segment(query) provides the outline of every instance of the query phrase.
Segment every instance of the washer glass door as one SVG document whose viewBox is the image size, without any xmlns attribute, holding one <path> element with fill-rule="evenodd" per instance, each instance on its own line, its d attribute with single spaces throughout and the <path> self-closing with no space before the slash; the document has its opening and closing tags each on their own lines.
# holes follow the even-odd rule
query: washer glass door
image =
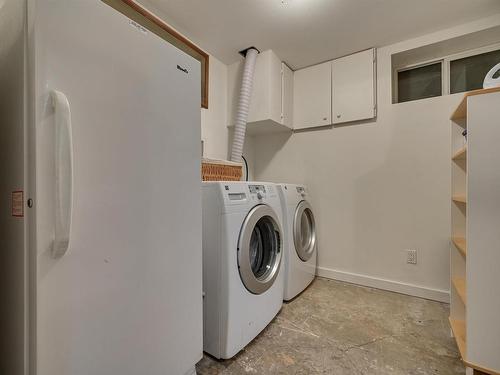
<svg viewBox="0 0 500 375">
<path fill-rule="evenodd" d="M 294 243 L 297 254 L 302 261 L 306 261 L 310 259 L 314 252 L 316 244 L 316 240 L 315 221 L 311 205 L 306 201 L 301 201 L 296 208 L 294 220 L 293 232 Z"/>
<path fill-rule="evenodd" d="M 251 210 L 245 219 L 241 229 L 238 247 L 238 264 L 240 276 L 245 286 L 251 293 L 258 294 L 263 293 L 272 286 L 279 272 L 281 261 L 281 233 L 277 216 L 273 210 L 267 205 L 258 205 Z"/>
</svg>

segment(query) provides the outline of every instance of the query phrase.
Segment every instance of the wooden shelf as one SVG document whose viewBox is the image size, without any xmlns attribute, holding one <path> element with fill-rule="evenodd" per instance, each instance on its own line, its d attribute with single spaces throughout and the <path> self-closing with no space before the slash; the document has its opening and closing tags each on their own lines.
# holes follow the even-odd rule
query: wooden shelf
<svg viewBox="0 0 500 375">
<path fill-rule="evenodd" d="M 468 147 L 464 146 L 456 152 L 452 157 L 452 160 L 462 160 L 466 159 L 467 152 L 467 148 Z"/>
<path fill-rule="evenodd" d="M 457 194 L 452 196 L 452 200 L 455 202 L 462 203 L 467 203 L 465 195 Z"/>
<path fill-rule="evenodd" d="M 451 158 L 450 162 L 452 182 L 451 187 L 452 204 L 451 215 L 451 255 L 450 259 L 451 277 L 451 301 L 449 322 L 467 373 L 500 375 L 500 363 L 497 349 L 500 344 L 497 321 L 493 318 L 500 315 L 500 305 L 482 290 L 498 283 L 500 274 L 490 265 L 499 263 L 500 255 L 488 250 L 496 246 L 493 234 L 497 234 L 500 216 L 487 207 L 498 201 L 498 195 L 496 190 L 487 187 L 500 179 L 490 180 L 490 170 L 495 170 L 495 160 L 490 152 L 494 148 L 495 140 L 500 139 L 500 131 L 495 120 L 499 117 L 500 87 L 494 88 L 477 90 L 465 93 L 460 103 L 451 115 Z M 482 139 L 474 149 L 469 150 L 463 136 L 464 128 Z M 472 176 L 468 173 L 471 166 L 466 161 L 471 158 L 481 160 L 484 165 Z M 473 218 L 469 209 L 471 193 L 478 201 L 478 205 L 482 210 L 474 210 Z M 473 236 L 466 236 L 470 231 L 483 238 L 475 244 L 471 242 Z M 478 222 L 473 228 L 469 225 L 471 221 Z M 468 251 L 469 244 L 474 250 Z"/>
<path fill-rule="evenodd" d="M 464 305 L 465 307 L 466 305 L 466 283 L 465 279 L 457 277 L 452 279 L 452 282 L 454 287 L 457 292 L 457 293 Z"/>
<path fill-rule="evenodd" d="M 464 362 L 466 360 L 466 333 L 465 322 L 461 320 L 457 320 L 450 317 L 449 320 L 451 328 L 459 350 L 461 356 Z"/>
<path fill-rule="evenodd" d="M 467 248 L 466 245 L 466 239 L 461 237 L 457 237 L 455 235 L 452 239 L 452 241 L 460 253 L 465 257 L 466 257 Z"/>
<path fill-rule="evenodd" d="M 494 87 L 496 88 L 482 89 L 476 90 L 465 93 L 465 94 L 462 100 L 456 109 L 453 113 L 450 119 L 454 121 L 466 118 L 467 112 L 467 98 L 471 96 L 480 95 L 495 92 L 500 91 L 500 87 Z"/>
</svg>

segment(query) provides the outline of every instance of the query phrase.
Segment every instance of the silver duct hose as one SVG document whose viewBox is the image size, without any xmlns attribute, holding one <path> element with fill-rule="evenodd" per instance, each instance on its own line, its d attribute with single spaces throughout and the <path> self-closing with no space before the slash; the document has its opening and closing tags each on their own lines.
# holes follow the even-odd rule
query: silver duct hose
<svg viewBox="0 0 500 375">
<path fill-rule="evenodd" d="M 252 95 L 253 78 L 255 67 L 256 59 L 259 52 L 256 49 L 252 48 L 247 51 L 246 56 L 243 73 L 240 93 L 237 110 L 231 154 L 231 161 L 236 162 L 241 162 L 241 158 L 242 156 L 246 130 L 246 126 L 250 104 L 251 95 Z"/>
</svg>

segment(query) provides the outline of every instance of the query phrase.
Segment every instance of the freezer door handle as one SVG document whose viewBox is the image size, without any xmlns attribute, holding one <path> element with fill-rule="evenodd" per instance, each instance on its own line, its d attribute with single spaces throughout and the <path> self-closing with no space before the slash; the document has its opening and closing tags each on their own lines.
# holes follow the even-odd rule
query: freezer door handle
<svg viewBox="0 0 500 375">
<path fill-rule="evenodd" d="M 55 236 L 52 249 L 52 256 L 55 258 L 60 258 L 66 253 L 69 247 L 72 218 L 73 190 L 73 154 L 72 131 L 70 105 L 67 98 L 62 92 L 56 91 L 51 91 L 51 97 L 54 110 L 55 126 Z"/>
</svg>

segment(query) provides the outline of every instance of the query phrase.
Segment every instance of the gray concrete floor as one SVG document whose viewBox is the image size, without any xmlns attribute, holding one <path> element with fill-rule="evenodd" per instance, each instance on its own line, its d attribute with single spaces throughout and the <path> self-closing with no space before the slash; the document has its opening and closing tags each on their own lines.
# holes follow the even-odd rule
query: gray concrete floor
<svg viewBox="0 0 500 375">
<path fill-rule="evenodd" d="M 285 303 L 280 313 L 256 339 L 231 360 L 219 361 L 206 355 L 197 365 L 197 375 L 234 374 L 391 374 L 411 375 L 424 374 L 464 374 L 465 370 L 459 358 L 458 350 L 450 334 L 448 322 L 449 305 L 389 292 L 323 279 L 317 278 L 308 289 L 290 303 Z"/>
</svg>

